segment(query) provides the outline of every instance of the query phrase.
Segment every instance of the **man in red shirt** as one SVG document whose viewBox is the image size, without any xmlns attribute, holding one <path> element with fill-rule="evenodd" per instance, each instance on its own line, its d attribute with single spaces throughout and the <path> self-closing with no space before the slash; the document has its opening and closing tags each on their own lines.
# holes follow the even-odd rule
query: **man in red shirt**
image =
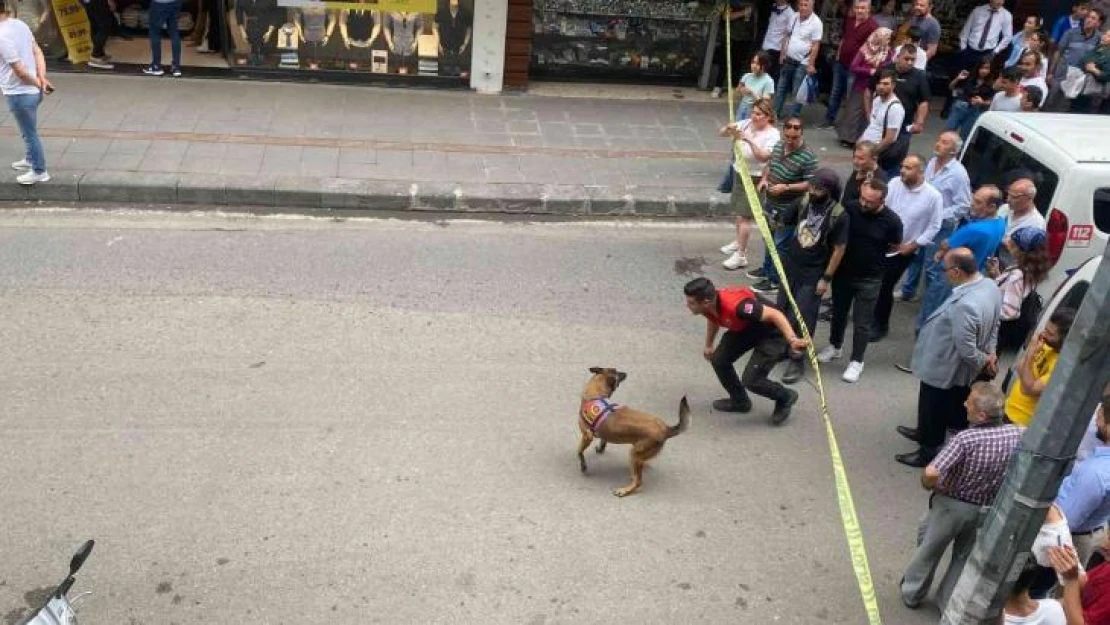
<svg viewBox="0 0 1110 625">
<path fill-rule="evenodd" d="M 708 278 L 701 277 L 690 281 L 684 287 L 687 308 L 694 314 L 704 316 L 707 323 L 703 355 L 711 364 L 721 384 L 729 394 L 728 398 L 715 400 L 712 407 L 723 412 L 748 413 L 752 406 L 747 390 L 776 401 L 770 422 L 776 426 L 785 422 L 798 398 L 797 392 L 769 379 L 768 375 L 777 363 L 786 356 L 788 347 L 795 351 L 805 350 L 809 342 L 797 337 L 787 317 L 770 305 L 764 303 L 747 287 L 731 287 L 718 290 Z M 745 368 L 742 382 L 733 364 L 748 351 L 753 352 Z M 718 344 L 715 339 L 723 326 L 727 330 Z"/>
<path fill-rule="evenodd" d="M 833 80 L 825 120 L 818 128 L 825 129 L 834 127 L 836 118 L 845 95 L 848 91 L 851 78 L 850 67 L 855 56 L 873 32 L 878 28 L 878 24 L 871 16 L 871 0 L 854 0 L 851 13 L 844 20 L 841 37 L 833 70 Z"/>
<path fill-rule="evenodd" d="M 1068 624 L 1103 625 L 1110 623 L 1110 563 L 1101 563 L 1085 573 L 1081 569 L 1076 552 L 1068 546 L 1048 548 L 1048 557 L 1063 581 L 1063 589 L 1061 598 Z M 1110 543 L 1103 547 L 1110 550 Z"/>
</svg>

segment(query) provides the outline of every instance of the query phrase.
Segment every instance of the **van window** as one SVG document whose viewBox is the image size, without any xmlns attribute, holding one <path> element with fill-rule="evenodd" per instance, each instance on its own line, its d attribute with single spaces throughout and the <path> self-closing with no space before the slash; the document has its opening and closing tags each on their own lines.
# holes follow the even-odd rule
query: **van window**
<svg viewBox="0 0 1110 625">
<path fill-rule="evenodd" d="M 961 161 L 968 173 L 973 189 L 985 184 L 995 184 L 1005 192 L 1007 186 L 1020 175 L 1031 177 L 1037 189 L 1035 204 L 1041 213 L 1046 214 L 1053 198 L 1059 181 L 1056 173 L 1015 146 L 1004 140 L 986 128 L 978 127 L 964 151 Z"/>
<path fill-rule="evenodd" d="M 1110 233 L 1110 188 L 1102 188 L 1096 190 L 1094 196 L 1093 211 L 1094 221 L 1097 228 L 1104 233 Z"/>
<path fill-rule="evenodd" d="M 1068 291 L 1060 301 L 1056 309 L 1067 308 L 1078 310 L 1081 305 L 1086 294 L 1091 284 L 1085 280 L 1079 280 L 1070 287 Z"/>
</svg>

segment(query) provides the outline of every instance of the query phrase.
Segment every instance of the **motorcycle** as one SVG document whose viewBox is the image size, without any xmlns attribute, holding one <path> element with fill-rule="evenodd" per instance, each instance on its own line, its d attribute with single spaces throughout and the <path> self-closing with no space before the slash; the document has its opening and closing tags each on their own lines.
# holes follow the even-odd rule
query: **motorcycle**
<svg viewBox="0 0 1110 625">
<path fill-rule="evenodd" d="M 87 540 L 74 555 L 71 560 L 69 574 L 65 579 L 47 598 L 42 606 L 23 621 L 21 625 L 77 625 L 78 621 L 73 606 L 77 601 L 91 593 L 86 592 L 78 596 L 71 601 L 67 596 L 75 581 L 75 576 L 77 572 L 91 553 L 94 545 L 94 540 Z"/>
</svg>

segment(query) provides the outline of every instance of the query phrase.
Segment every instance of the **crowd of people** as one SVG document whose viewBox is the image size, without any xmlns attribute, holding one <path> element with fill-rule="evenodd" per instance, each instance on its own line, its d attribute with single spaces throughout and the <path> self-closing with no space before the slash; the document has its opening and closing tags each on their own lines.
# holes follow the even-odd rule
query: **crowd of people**
<svg viewBox="0 0 1110 625">
<path fill-rule="evenodd" d="M 915 323 L 912 357 L 895 365 L 918 380 L 917 420 L 896 430 L 916 447 L 894 459 L 923 471 L 922 484 L 931 494 L 900 589 L 904 605 L 915 609 L 926 599 L 942 556 L 950 546 L 954 556 L 935 593 L 937 605 L 944 606 L 973 545 L 982 512 L 990 507 L 1054 368 L 1076 311 L 1054 310 L 1042 333 L 1032 333 L 1043 307 L 1037 290 L 1051 269 L 1044 217 L 1035 205 L 1036 181 L 1022 170 L 974 187 L 958 156 L 978 116 L 986 110 L 1096 112 L 1110 77 L 1110 34 L 1103 33 L 1104 13 L 1080 1 L 1046 33 L 1041 16 L 1026 16 L 1017 33 L 1002 0 L 990 0 L 970 13 L 960 35 L 959 73 L 952 77 L 941 114 L 947 121 L 928 158 L 910 152 L 910 137 L 922 133 L 933 99 L 924 69 L 936 53 L 940 30 L 928 0 L 914 0 L 911 18 L 894 24 L 889 5 L 873 17 L 868 0 L 855 1 L 844 24 L 822 129 L 834 129 L 841 143 L 852 149 L 853 170 L 845 180 L 821 163 L 804 139 L 803 102 L 787 104 L 805 76 L 815 73 L 823 29 L 810 0 L 799 0 L 796 12 L 786 0 L 778 0 L 765 42 L 738 83 L 738 119 L 719 131 L 734 142 L 755 186 L 751 195 L 731 162 L 718 190 L 730 193 L 736 224 L 735 239 L 721 248 L 726 270 L 746 268 L 752 286 L 718 288 L 703 277 L 686 284 L 687 306 L 708 323 L 704 351 L 728 396 L 713 403 L 719 412 L 751 412 L 748 390 L 775 401 L 771 423 L 784 424 L 798 395 L 788 387 L 805 376 L 803 327 L 816 342 L 825 334 L 818 322 L 829 321 L 827 339 L 815 357 L 826 365 L 842 360 L 849 319 L 854 332 L 842 380 L 853 384 L 863 375 L 868 345 L 888 337 L 895 301 L 912 302 L 923 292 Z M 1086 449 L 1050 510 L 1031 561 L 1006 605 L 1005 623 L 1110 623 L 1110 565 L 1098 566 L 1110 516 L 1110 427 L 1100 406 L 1084 444 Z M 768 249 L 758 267 L 748 265 L 758 197 L 799 314 L 790 305 Z M 1022 350 L 1007 394 L 995 383 L 1001 355 Z M 740 379 L 733 364 L 750 350 L 754 354 Z M 780 384 L 768 378 L 780 360 L 788 361 Z M 1103 394 L 1103 406 L 1110 406 L 1110 385 Z"/>
</svg>

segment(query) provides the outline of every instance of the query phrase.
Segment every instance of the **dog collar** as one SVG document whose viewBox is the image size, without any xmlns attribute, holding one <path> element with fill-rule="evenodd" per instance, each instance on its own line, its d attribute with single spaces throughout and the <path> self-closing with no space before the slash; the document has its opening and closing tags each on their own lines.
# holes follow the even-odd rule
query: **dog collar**
<svg viewBox="0 0 1110 625">
<path fill-rule="evenodd" d="M 612 403 L 606 398 L 583 399 L 580 410 L 580 417 L 592 433 L 596 434 L 598 430 L 605 421 L 621 405 Z"/>
</svg>

